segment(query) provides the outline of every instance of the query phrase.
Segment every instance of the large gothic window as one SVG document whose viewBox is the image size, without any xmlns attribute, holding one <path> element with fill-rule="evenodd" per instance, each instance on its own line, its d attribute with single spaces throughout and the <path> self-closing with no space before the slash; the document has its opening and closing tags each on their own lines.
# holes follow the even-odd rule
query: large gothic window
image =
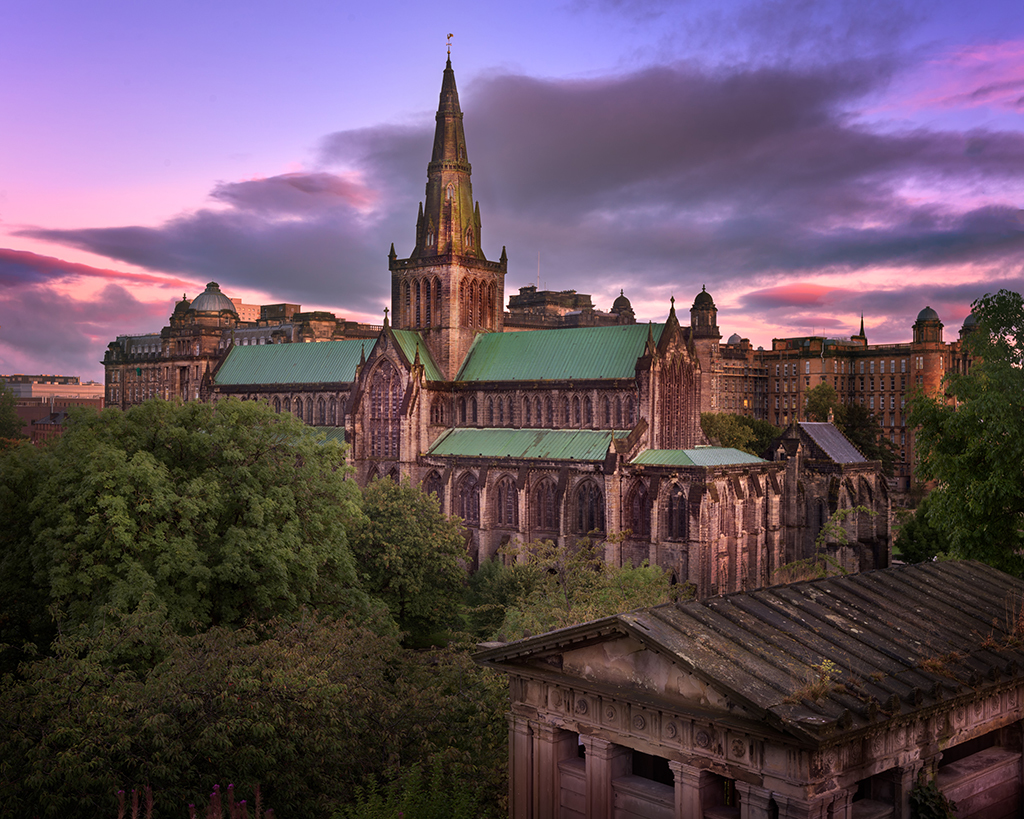
<svg viewBox="0 0 1024 819">
<path fill-rule="evenodd" d="M 275 396 L 273 403 L 274 411 L 280 413 L 281 411 L 281 402 L 280 398 Z"/>
<path fill-rule="evenodd" d="M 534 399 L 535 426 L 539 427 L 543 426 L 541 410 L 541 401 L 539 397 Z"/>
<path fill-rule="evenodd" d="M 306 421 L 310 426 L 314 425 L 314 407 L 313 403 L 312 398 L 306 398 Z"/>
<path fill-rule="evenodd" d="M 574 515 L 573 519 L 574 531 L 578 534 L 586 534 L 592 531 L 604 531 L 604 508 L 601 490 L 594 482 L 588 480 L 579 485 L 574 496 Z"/>
<path fill-rule="evenodd" d="M 496 487 L 497 500 L 496 523 L 498 527 L 518 529 L 518 493 L 515 482 L 511 477 L 504 477 L 498 483 Z"/>
<path fill-rule="evenodd" d="M 551 479 L 544 478 L 535 485 L 532 500 L 532 524 L 535 529 L 554 532 L 559 531 L 559 517 L 556 502 L 556 485 Z"/>
<path fill-rule="evenodd" d="M 487 425 L 490 427 L 494 427 L 495 423 L 494 404 L 493 398 L 487 398 Z"/>
<path fill-rule="evenodd" d="M 435 425 L 444 425 L 444 399 L 438 398 L 433 401 L 431 408 L 431 423 Z"/>
<path fill-rule="evenodd" d="M 477 479 L 472 473 L 467 473 L 459 483 L 457 498 L 458 502 L 457 514 L 470 526 L 479 526 L 480 520 L 480 491 Z"/>
<path fill-rule="evenodd" d="M 431 310 L 432 301 L 431 294 L 431 282 L 428 280 L 423 283 L 424 324 L 425 326 L 430 328 L 432 319 Z"/>
<path fill-rule="evenodd" d="M 651 505 L 647 489 L 642 481 L 638 481 L 631 490 L 626 505 L 626 527 L 630 529 L 634 538 L 648 538 L 650 534 Z"/>
<path fill-rule="evenodd" d="M 532 425 L 532 406 L 529 398 L 524 398 L 523 405 L 523 412 L 524 426 L 528 427 Z"/>
<path fill-rule="evenodd" d="M 283 411 L 290 413 L 291 411 L 291 401 L 290 397 L 285 397 L 283 401 Z"/>
<path fill-rule="evenodd" d="M 327 421 L 328 425 L 335 426 L 339 425 L 337 418 L 337 402 L 335 397 L 331 397 L 328 406 L 328 416 Z"/>
<path fill-rule="evenodd" d="M 583 401 L 583 424 L 588 428 L 593 427 L 593 405 L 590 396 L 586 396 Z"/>
<path fill-rule="evenodd" d="M 397 458 L 399 454 L 399 431 L 400 385 L 398 373 L 392 364 L 385 361 L 372 376 L 370 394 L 370 423 L 371 457 L 388 458 Z"/>
<path fill-rule="evenodd" d="M 319 426 L 327 426 L 327 415 L 326 402 L 322 397 L 317 400 L 317 422 Z"/>
<path fill-rule="evenodd" d="M 550 428 L 555 428 L 554 417 L 554 406 L 552 398 L 548 397 L 546 400 L 546 426 Z"/>
<path fill-rule="evenodd" d="M 671 488 L 668 498 L 667 519 L 667 537 L 671 540 L 686 540 L 688 536 L 688 510 L 686 496 L 682 486 L 676 485 Z"/>
<path fill-rule="evenodd" d="M 603 396 L 601 401 L 603 424 L 606 428 L 610 428 L 612 425 L 612 418 L 611 405 L 607 396 Z"/>
<path fill-rule="evenodd" d="M 440 475 L 435 471 L 431 471 L 425 480 L 423 486 L 424 492 L 428 495 L 433 494 L 437 497 L 439 506 L 443 509 L 443 483 Z"/>
<path fill-rule="evenodd" d="M 572 402 L 573 406 L 573 426 L 580 427 L 582 419 L 580 401 L 578 397 L 574 397 Z"/>
<path fill-rule="evenodd" d="M 623 425 L 622 410 L 622 404 L 621 397 L 616 397 L 615 402 L 615 427 L 621 429 Z"/>
</svg>

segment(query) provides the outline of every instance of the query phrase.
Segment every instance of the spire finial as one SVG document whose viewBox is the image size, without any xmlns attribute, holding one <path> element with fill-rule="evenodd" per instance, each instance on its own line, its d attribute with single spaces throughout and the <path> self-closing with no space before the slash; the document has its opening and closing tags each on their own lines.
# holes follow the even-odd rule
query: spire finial
<svg viewBox="0 0 1024 819">
<path fill-rule="evenodd" d="M 451 42 L 454 35 L 452 33 L 448 33 L 447 38 L 447 55 L 450 63 Z"/>
<path fill-rule="evenodd" d="M 385 306 L 384 309 L 384 321 L 383 323 L 386 328 L 388 325 L 388 318 L 389 308 Z"/>
</svg>

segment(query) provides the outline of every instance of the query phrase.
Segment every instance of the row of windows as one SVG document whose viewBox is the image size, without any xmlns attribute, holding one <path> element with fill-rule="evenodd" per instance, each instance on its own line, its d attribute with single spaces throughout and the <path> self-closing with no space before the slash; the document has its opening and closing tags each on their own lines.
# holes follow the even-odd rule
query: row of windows
<svg viewBox="0 0 1024 819">
<path fill-rule="evenodd" d="M 304 400 L 299 396 L 293 399 L 289 396 L 282 398 L 275 396 L 272 402 L 273 409 L 277 412 L 294 413 L 296 417 L 310 425 L 325 426 L 338 426 L 343 423 L 346 411 L 346 399 L 341 399 L 339 412 L 339 402 L 333 397 L 328 399 L 320 398 L 315 403 L 311 397 Z"/>
<path fill-rule="evenodd" d="M 887 362 L 884 358 L 878 360 L 850 362 L 850 374 L 854 373 L 856 368 L 860 374 L 865 374 L 865 366 L 869 374 L 875 374 L 877 365 L 879 373 L 883 374 L 887 373 Z M 775 375 L 799 375 L 800 362 L 775 364 Z M 847 360 L 832 358 L 831 363 L 831 373 L 847 373 Z M 888 372 L 893 375 L 897 372 L 897 359 L 888 359 Z M 900 372 L 907 373 L 907 359 L 899 359 Z M 808 360 L 803 362 L 803 374 L 811 374 L 811 364 Z M 917 357 L 916 362 L 916 369 L 924 369 L 924 357 Z M 826 358 L 825 371 L 828 371 L 828 362 Z"/>
<path fill-rule="evenodd" d="M 459 398 L 457 402 L 457 423 L 464 425 L 482 424 L 489 427 L 514 426 L 560 428 L 632 428 L 637 422 L 636 402 L 632 396 L 601 397 L 595 423 L 594 400 L 588 395 L 559 398 L 556 402 L 552 397 L 525 397 L 519 402 L 508 396 L 489 397 L 480 401 L 475 396 Z M 431 408 L 431 420 L 433 424 L 443 425 L 445 417 L 444 399 L 436 399 Z"/>
</svg>

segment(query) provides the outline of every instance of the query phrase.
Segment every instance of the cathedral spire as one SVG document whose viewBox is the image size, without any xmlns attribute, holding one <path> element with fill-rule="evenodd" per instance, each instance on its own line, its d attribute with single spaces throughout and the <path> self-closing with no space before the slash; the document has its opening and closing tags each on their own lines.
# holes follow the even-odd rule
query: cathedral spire
<svg viewBox="0 0 1024 819">
<path fill-rule="evenodd" d="M 471 166 L 468 162 L 461 110 L 454 73 L 449 55 L 443 75 L 431 159 L 427 169 L 426 197 L 417 220 L 416 246 L 410 258 L 434 257 L 451 254 L 484 258 L 480 244 L 480 222 L 479 205 L 473 201 L 471 178 Z"/>
</svg>

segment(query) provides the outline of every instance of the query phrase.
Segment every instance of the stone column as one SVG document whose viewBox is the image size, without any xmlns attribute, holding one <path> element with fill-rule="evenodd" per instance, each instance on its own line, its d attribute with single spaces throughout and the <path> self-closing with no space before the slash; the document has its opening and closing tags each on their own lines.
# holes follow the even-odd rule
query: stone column
<svg viewBox="0 0 1024 819">
<path fill-rule="evenodd" d="M 558 819 L 560 800 L 560 788 L 558 764 L 561 760 L 577 755 L 578 735 L 543 723 L 530 723 L 533 734 L 533 807 L 535 819 Z"/>
<path fill-rule="evenodd" d="M 529 721 L 524 717 L 514 713 L 508 715 L 509 727 L 509 791 L 510 819 L 532 819 L 533 809 L 533 766 L 532 731 Z"/>
<path fill-rule="evenodd" d="M 685 819 L 702 816 L 701 793 L 702 779 L 706 776 L 706 772 L 693 766 L 673 760 L 668 760 L 669 767 L 673 774 L 675 793 L 675 812 L 677 819 Z"/>
<path fill-rule="evenodd" d="M 769 819 L 770 814 L 769 805 L 772 798 L 771 792 L 765 788 L 738 780 L 735 783 L 735 789 L 739 799 L 739 805 L 741 810 L 740 819 Z"/>
<path fill-rule="evenodd" d="M 593 736 L 581 735 L 586 755 L 586 816 L 590 819 L 613 819 L 613 797 L 612 780 L 631 773 L 632 753 L 631 749 L 616 745 L 608 740 Z"/>
<path fill-rule="evenodd" d="M 924 762 L 919 760 L 909 765 L 898 767 L 893 770 L 894 800 L 895 809 L 894 814 L 894 819 L 910 819 L 911 813 L 909 798 L 910 793 L 917 781 L 919 774 L 924 767 Z M 937 769 L 937 759 L 933 768 Z"/>
</svg>

